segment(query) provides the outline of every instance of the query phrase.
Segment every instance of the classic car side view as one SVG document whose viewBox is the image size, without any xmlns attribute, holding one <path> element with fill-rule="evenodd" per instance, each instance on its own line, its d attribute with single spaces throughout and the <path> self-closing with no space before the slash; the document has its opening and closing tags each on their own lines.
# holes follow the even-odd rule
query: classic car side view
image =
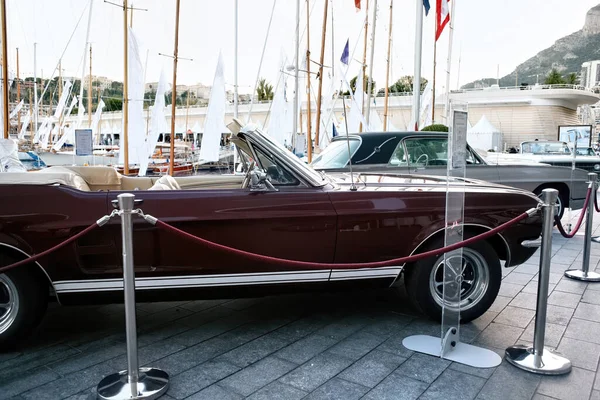
<svg viewBox="0 0 600 400">
<path fill-rule="evenodd" d="M 251 125 L 235 132 L 234 140 L 246 167 L 246 175 L 211 175 L 174 178 L 126 177 L 107 167 L 52 167 L 38 172 L 0 173 L 0 267 L 50 248 L 77 233 L 113 209 L 111 203 L 121 193 L 134 192 L 144 212 L 197 236 L 241 250 L 287 259 L 324 263 L 365 262 L 386 260 L 441 248 L 444 241 L 446 190 L 446 178 L 396 174 L 355 176 L 356 191 L 346 175 L 338 179 L 317 172 Z M 300 290 L 330 291 L 344 288 L 387 287 L 398 281 L 403 272 L 411 303 L 433 318 L 440 319 L 443 301 L 443 253 L 408 265 L 355 269 L 318 268 L 306 269 L 273 264 L 262 264 L 236 255 L 219 252 L 186 242 L 137 218 L 133 223 L 134 257 L 138 301 L 256 296 Z M 32 330 L 43 316 L 48 301 L 53 297 L 63 305 L 121 302 L 123 294 L 120 222 L 116 219 L 41 260 L 0 274 L 0 346 L 6 347 Z M 507 267 L 525 262 L 537 249 L 522 246 L 522 242 L 540 237 L 541 219 L 536 214 L 485 240 L 467 245 L 462 254 L 462 279 L 453 284 L 461 299 L 445 306 L 455 309 L 460 307 L 464 322 L 481 316 L 495 300 L 501 283 L 501 259 Z M 486 232 L 536 206 L 540 201 L 528 191 L 472 180 L 450 180 L 449 187 L 465 191 L 464 237 Z"/>
<path fill-rule="evenodd" d="M 330 145 L 314 159 L 311 165 L 317 170 L 328 172 L 349 170 L 349 156 L 347 140 L 349 142 L 353 171 L 374 173 L 395 172 L 410 174 L 446 175 L 448 152 L 448 134 L 439 132 L 387 132 L 375 133 L 371 132 L 335 137 Z M 467 160 L 466 177 L 497 183 L 530 191 L 538 195 L 546 188 L 554 188 L 560 192 L 556 211 L 561 218 L 565 208 L 580 209 L 583 205 L 587 191 L 587 171 L 563 167 L 552 167 L 548 165 L 534 163 L 508 164 L 497 163 L 493 164 L 488 162 L 469 146 L 467 146 Z M 495 157 L 494 153 L 489 153 L 490 157 Z"/>
</svg>

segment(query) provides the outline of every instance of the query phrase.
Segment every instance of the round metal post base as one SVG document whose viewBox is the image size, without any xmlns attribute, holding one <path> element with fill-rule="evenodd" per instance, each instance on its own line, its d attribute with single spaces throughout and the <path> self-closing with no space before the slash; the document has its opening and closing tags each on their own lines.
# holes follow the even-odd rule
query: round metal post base
<svg viewBox="0 0 600 400">
<path fill-rule="evenodd" d="M 169 377 L 167 373 L 159 369 L 151 368 L 139 368 L 139 380 L 137 384 L 137 396 L 132 397 L 131 388 L 128 379 L 128 371 L 122 371 L 103 378 L 97 387 L 97 395 L 98 399 L 107 400 L 150 399 L 156 399 L 166 393 L 169 385 Z"/>
<path fill-rule="evenodd" d="M 534 355 L 533 348 L 521 345 L 517 345 L 506 348 L 505 355 L 506 360 L 513 365 L 521 369 L 534 373 L 546 375 L 560 375 L 569 373 L 571 370 L 571 362 L 567 359 L 552 353 L 545 347 L 542 357 Z"/>
<path fill-rule="evenodd" d="M 600 282 L 600 274 L 596 272 L 592 271 L 585 272 L 581 270 L 572 269 L 565 271 L 564 275 L 569 278 L 576 280 L 591 282 Z"/>
</svg>

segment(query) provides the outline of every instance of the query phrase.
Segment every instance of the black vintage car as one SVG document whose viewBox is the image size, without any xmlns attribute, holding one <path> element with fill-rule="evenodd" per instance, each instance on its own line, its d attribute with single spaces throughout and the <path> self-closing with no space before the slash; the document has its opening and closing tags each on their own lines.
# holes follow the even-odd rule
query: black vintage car
<svg viewBox="0 0 600 400">
<path fill-rule="evenodd" d="M 418 175 L 446 175 L 448 154 L 448 134 L 443 132 L 370 132 L 335 137 L 330 145 L 314 159 L 311 165 L 314 169 L 328 172 L 349 171 L 349 154 L 352 154 L 351 163 L 354 171 L 362 173 L 387 173 L 394 172 Z M 587 172 L 583 170 L 552 166 L 540 163 L 516 163 L 504 165 L 490 164 L 467 144 L 466 161 L 466 177 L 505 185 L 527 190 L 539 195 L 544 188 L 553 188 L 559 191 L 557 214 L 562 216 L 566 207 L 577 209 L 582 208 L 587 191 Z"/>
</svg>

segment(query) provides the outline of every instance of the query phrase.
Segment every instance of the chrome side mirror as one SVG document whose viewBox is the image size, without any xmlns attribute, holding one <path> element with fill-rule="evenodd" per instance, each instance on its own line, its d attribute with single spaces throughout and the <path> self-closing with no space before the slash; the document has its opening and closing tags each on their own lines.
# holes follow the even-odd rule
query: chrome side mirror
<svg viewBox="0 0 600 400">
<path fill-rule="evenodd" d="M 251 192 L 265 192 L 278 191 L 278 189 L 273 186 L 268 176 L 265 172 L 259 171 L 256 169 L 252 169 L 250 172 L 250 183 L 249 187 Z"/>
</svg>

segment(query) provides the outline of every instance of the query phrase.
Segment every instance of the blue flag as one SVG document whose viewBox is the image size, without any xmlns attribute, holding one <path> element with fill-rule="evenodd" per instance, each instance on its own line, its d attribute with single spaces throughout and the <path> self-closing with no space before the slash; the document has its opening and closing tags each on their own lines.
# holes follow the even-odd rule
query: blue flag
<svg viewBox="0 0 600 400">
<path fill-rule="evenodd" d="M 342 55 L 340 60 L 341 60 L 342 63 L 348 66 L 349 62 L 349 39 L 348 39 L 343 51 Z M 428 0 L 424 0 L 426 1 Z"/>
<path fill-rule="evenodd" d="M 425 9 L 425 15 L 427 16 L 430 9 L 430 5 L 429 0 L 423 0 L 423 4 Z"/>
<path fill-rule="evenodd" d="M 332 123 L 332 137 L 335 137 L 339 135 L 337 131 L 334 123 Z"/>
</svg>

